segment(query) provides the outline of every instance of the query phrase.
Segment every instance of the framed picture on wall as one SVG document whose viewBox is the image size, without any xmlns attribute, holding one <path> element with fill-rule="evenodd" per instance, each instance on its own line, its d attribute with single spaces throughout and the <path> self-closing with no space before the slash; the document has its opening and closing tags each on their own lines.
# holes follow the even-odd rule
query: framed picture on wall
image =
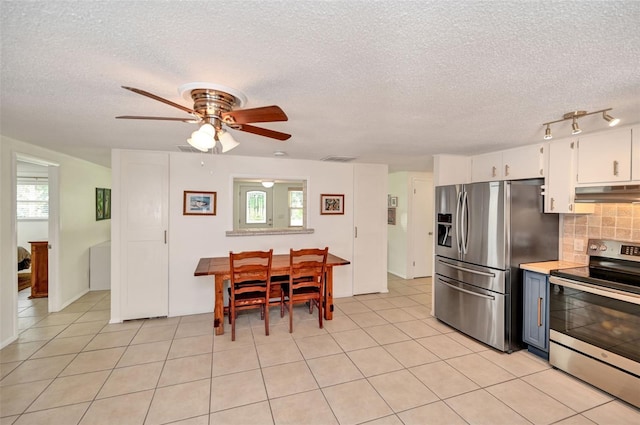
<svg viewBox="0 0 640 425">
<path fill-rule="evenodd" d="M 388 199 L 388 207 L 392 207 L 394 208 L 398 206 L 398 197 L 396 196 L 389 196 Z"/>
<path fill-rule="evenodd" d="M 104 188 L 96 188 L 95 191 L 95 205 L 96 221 L 102 220 L 105 219 L 104 210 Z"/>
<path fill-rule="evenodd" d="M 391 225 L 396 225 L 396 208 L 393 208 L 389 207 L 388 210 L 388 224 Z"/>
<path fill-rule="evenodd" d="M 344 194 L 321 194 L 321 214 L 323 215 L 344 214 Z"/>
<path fill-rule="evenodd" d="M 111 189 L 105 188 L 104 191 L 104 200 L 103 204 L 104 216 L 105 219 L 110 219 L 111 217 Z"/>
<path fill-rule="evenodd" d="M 183 208 L 183 215 L 216 215 L 217 193 L 215 192 L 208 192 L 184 191 Z"/>
</svg>

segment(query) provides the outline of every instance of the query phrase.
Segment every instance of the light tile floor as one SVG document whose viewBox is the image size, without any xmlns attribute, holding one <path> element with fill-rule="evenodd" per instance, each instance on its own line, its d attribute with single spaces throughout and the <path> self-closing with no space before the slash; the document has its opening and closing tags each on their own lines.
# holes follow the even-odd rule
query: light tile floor
<svg viewBox="0 0 640 425">
<path fill-rule="evenodd" d="M 276 308 L 271 311 L 271 336 L 264 336 L 264 328 L 257 313 L 247 312 L 238 317 L 236 342 L 230 342 L 230 331 L 219 337 L 212 336 L 212 314 L 135 321 L 109 325 L 109 291 L 90 292 L 58 314 L 46 313 L 46 300 L 29 300 L 20 293 L 20 340 L 0 350 L 0 425 L 13 424 L 181 424 L 185 425 L 264 424 L 568 424 L 640 424 L 640 411 L 551 367 L 544 361 L 522 350 L 507 356 L 475 341 L 430 317 L 431 279 L 404 280 L 389 275 L 389 293 L 337 299 L 334 320 L 325 322 L 324 330 L 317 327 L 317 314 L 309 315 L 304 305 L 294 310 L 294 334 L 288 334 L 288 319 L 281 319 Z"/>
</svg>

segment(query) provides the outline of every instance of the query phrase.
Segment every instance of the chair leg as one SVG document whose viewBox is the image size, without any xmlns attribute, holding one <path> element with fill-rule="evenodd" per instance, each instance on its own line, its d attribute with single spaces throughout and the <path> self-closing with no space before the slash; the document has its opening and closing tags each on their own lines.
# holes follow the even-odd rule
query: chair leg
<svg viewBox="0 0 640 425">
<path fill-rule="evenodd" d="M 323 316 L 323 312 L 324 310 L 323 305 L 321 297 L 319 300 L 318 298 L 318 310 L 319 324 L 319 328 L 323 329 L 323 320 L 322 322 Z"/>
<path fill-rule="evenodd" d="M 289 300 L 287 304 L 289 316 L 289 332 L 292 333 L 293 329 L 293 305 L 291 297 L 289 297 Z"/>
<path fill-rule="evenodd" d="M 231 329 L 232 335 L 231 340 L 234 341 L 235 341 L 235 327 L 236 315 L 235 306 L 231 306 L 230 311 Z"/>
</svg>

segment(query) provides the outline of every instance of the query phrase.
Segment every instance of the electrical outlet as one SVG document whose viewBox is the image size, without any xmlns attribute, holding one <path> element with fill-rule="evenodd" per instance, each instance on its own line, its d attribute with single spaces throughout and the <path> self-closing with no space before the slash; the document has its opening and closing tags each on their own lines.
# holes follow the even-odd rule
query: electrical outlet
<svg viewBox="0 0 640 425">
<path fill-rule="evenodd" d="M 584 241 L 581 239 L 575 239 L 574 242 L 574 251 L 576 251 L 580 252 L 584 251 Z"/>
</svg>

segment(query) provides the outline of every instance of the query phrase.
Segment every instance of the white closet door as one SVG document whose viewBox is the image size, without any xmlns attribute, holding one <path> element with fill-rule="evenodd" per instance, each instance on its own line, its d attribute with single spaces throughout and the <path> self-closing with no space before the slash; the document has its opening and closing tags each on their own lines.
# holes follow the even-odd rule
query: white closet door
<svg viewBox="0 0 640 425">
<path fill-rule="evenodd" d="M 386 165 L 368 164 L 354 164 L 354 228 L 353 279 L 353 295 L 387 291 L 387 203 L 388 169 Z"/>
<path fill-rule="evenodd" d="M 121 315 L 122 320 L 164 316 L 168 316 L 168 200 L 169 187 L 168 176 L 169 156 L 165 153 L 124 152 L 122 161 L 121 198 L 122 202 L 120 211 L 122 219 L 121 232 L 122 247 L 120 260 L 121 264 Z"/>
</svg>

